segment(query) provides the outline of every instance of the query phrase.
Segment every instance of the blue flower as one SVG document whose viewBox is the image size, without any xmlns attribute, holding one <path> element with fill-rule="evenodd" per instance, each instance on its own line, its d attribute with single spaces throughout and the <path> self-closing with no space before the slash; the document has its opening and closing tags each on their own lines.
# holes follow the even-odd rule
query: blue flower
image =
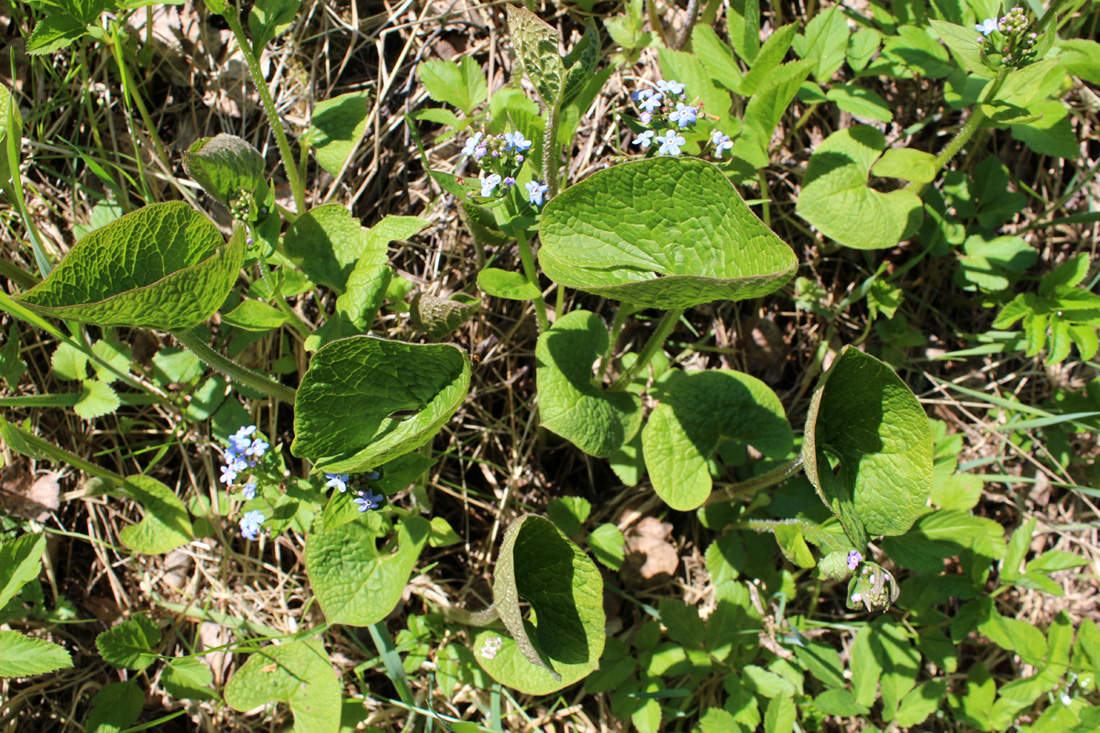
<svg viewBox="0 0 1100 733">
<path fill-rule="evenodd" d="M 359 497 L 353 500 L 353 503 L 357 504 L 359 512 L 364 513 L 367 511 L 378 508 L 381 501 L 384 497 L 383 495 L 374 495 L 369 489 L 361 493 Z"/>
<path fill-rule="evenodd" d="M 485 198 L 491 197 L 496 186 L 502 182 L 502 177 L 498 174 L 492 174 L 486 178 L 481 180 L 481 196 Z"/>
<path fill-rule="evenodd" d="M 679 127 L 682 129 L 687 127 L 696 123 L 698 110 L 694 107 L 688 106 L 681 103 L 676 103 L 676 110 L 669 115 L 669 121 L 678 122 Z"/>
<path fill-rule="evenodd" d="M 483 137 L 483 133 L 477 132 L 467 140 L 461 152 L 464 155 L 471 156 L 475 156 L 475 154 L 480 145 L 481 138 Z"/>
<path fill-rule="evenodd" d="M 246 483 L 243 488 L 242 492 L 245 499 L 246 500 L 250 501 L 254 499 L 256 494 L 257 486 L 255 483 Z"/>
<path fill-rule="evenodd" d="M 639 102 L 637 101 L 645 100 L 649 98 L 655 94 L 652 90 L 648 89 L 642 89 L 633 93 L 631 96 L 632 101 Z"/>
<path fill-rule="evenodd" d="M 639 114 L 639 121 L 644 125 L 648 125 L 652 120 L 652 114 L 648 112 L 643 112 Z"/>
<path fill-rule="evenodd" d="M 269 446 L 269 444 L 264 441 L 262 437 L 257 437 L 252 441 L 250 446 L 245 450 L 245 454 L 257 458 L 262 457 Z"/>
<path fill-rule="evenodd" d="M 230 446 L 230 450 L 239 453 L 244 453 L 251 444 L 250 436 L 257 431 L 257 425 L 248 425 L 240 428 L 234 435 L 229 437 Z"/>
<path fill-rule="evenodd" d="M 855 549 L 849 552 L 847 559 L 847 565 L 850 571 L 854 571 L 864 559 L 861 553 Z"/>
<path fill-rule="evenodd" d="M 517 131 L 513 133 L 505 133 L 504 137 L 507 152 L 525 153 L 532 145 L 532 141 L 524 139 L 522 132 Z"/>
<path fill-rule="evenodd" d="M 663 97 L 663 95 L 659 93 L 655 93 L 642 101 L 639 108 L 651 113 L 656 109 L 660 107 Z"/>
<path fill-rule="evenodd" d="M 234 464 L 221 466 L 222 473 L 219 481 L 226 484 L 227 486 L 233 484 L 237 477 L 237 472 L 234 468 Z"/>
<path fill-rule="evenodd" d="M 346 492 L 347 487 L 346 483 L 350 477 L 347 473 L 326 473 L 325 476 L 328 480 L 325 485 L 329 488 L 337 488 L 341 493 Z"/>
<path fill-rule="evenodd" d="M 660 147 L 658 151 L 658 155 L 678 156 L 681 152 L 680 147 L 686 143 L 685 138 L 677 134 L 675 130 L 666 130 L 665 135 L 655 137 L 656 142 L 660 143 Z"/>
<path fill-rule="evenodd" d="M 715 130 L 712 134 L 710 142 L 715 148 L 714 156 L 718 159 L 722 159 L 722 154 L 724 150 L 732 149 L 733 143 L 728 135 L 723 134 L 721 131 Z"/>
<path fill-rule="evenodd" d="M 988 36 L 992 33 L 1000 30 L 1000 26 L 999 19 L 995 18 L 986 18 L 982 23 L 975 25 L 975 29 L 984 36 Z"/>
<path fill-rule="evenodd" d="M 530 181 L 524 185 L 529 195 L 529 202 L 534 206 L 541 206 L 544 202 L 544 194 L 548 189 L 548 185 L 535 181 Z"/>
<path fill-rule="evenodd" d="M 682 84 L 673 80 L 663 81 L 657 81 L 657 86 L 660 91 L 677 96 L 682 95 L 686 87 Z"/>
<path fill-rule="evenodd" d="M 507 187 L 511 187 L 515 185 L 516 181 L 514 177 L 508 176 L 503 179 L 502 184 Z"/>
<path fill-rule="evenodd" d="M 253 510 L 248 512 L 240 519 L 239 524 L 242 535 L 247 539 L 252 540 L 256 540 L 261 530 L 261 525 L 266 519 L 265 515 L 258 510 Z"/>
<path fill-rule="evenodd" d="M 655 134 L 654 130 L 646 130 L 634 138 L 632 144 L 640 146 L 643 149 L 647 149 L 650 145 Z"/>
</svg>

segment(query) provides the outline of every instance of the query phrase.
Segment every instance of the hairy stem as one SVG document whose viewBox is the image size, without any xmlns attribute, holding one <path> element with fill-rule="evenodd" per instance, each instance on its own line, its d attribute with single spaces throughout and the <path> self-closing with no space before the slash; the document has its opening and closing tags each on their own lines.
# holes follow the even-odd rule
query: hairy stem
<svg viewBox="0 0 1100 733">
<path fill-rule="evenodd" d="M 509 193 L 506 199 L 506 206 L 512 218 L 512 231 L 518 242 L 521 260 L 525 278 L 529 283 L 533 284 L 539 293 L 535 296 L 534 301 L 539 332 L 541 333 L 549 329 L 550 325 L 547 317 L 545 304 L 539 285 L 538 274 L 532 250 L 526 236 L 526 232 L 514 222 L 517 215 L 516 208 Z"/>
<path fill-rule="evenodd" d="M 800 452 L 794 459 L 766 473 L 732 485 L 712 494 L 705 502 L 704 506 L 731 500 L 735 498 L 750 495 L 777 484 L 796 474 L 802 467 L 804 461 Z"/>
<path fill-rule="evenodd" d="M 206 364 L 228 376 L 239 383 L 261 392 L 274 399 L 293 405 L 295 400 L 296 391 L 262 374 L 234 362 L 213 349 L 193 331 L 181 330 L 171 332 L 180 342 Z"/>
<path fill-rule="evenodd" d="M 683 313 L 685 309 L 673 309 L 666 312 L 635 362 L 624 372 L 612 386 L 610 391 L 619 391 L 625 388 L 649 362 L 662 346 L 675 327 Z"/>
<path fill-rule="evenodd" d="M 544 181 L 548 187 L 546 199 L 550 200 L 559 193 L 558 169 L 560 162 L 560 148 L 557 143 L 559 120 L 559 109 L 556 102 L 553 107 L 547 105 L 547 116 L 543 144 L 542 172 Z"/>
</svg>

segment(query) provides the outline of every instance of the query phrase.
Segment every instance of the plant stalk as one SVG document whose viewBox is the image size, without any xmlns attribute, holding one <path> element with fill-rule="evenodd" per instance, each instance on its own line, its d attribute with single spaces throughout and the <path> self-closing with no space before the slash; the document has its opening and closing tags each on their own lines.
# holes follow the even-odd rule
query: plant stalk
<svg viewBox="0 0 1100 733">
<path fill-rule="evenodd" d="M 626 387 L 649 362 L 652 358 L 663 345 L 665 341 L 672 332 L 684 313 L 684 309 L 670 309 L 664 314 L 655 331 L 645 345 L 637 360 L 616 381 L 609 391 L 620 391 Z"/>
<path fill-rule="evenodd" d="M 180 342 L 206 364 L 228 376 L 239 383 L 261 392 L 274 399 L 293 406 L 295 399 L 296 391 L 260 373 L 238 364 L 214 350 L 192 330 L 180 330 L 171 332 Z"/>
<path fill-rule="evenodd" d="M 548 118 L 546 122 L 543 144 L 542 172 L 544 181 L 548 188 L 546 198 L 547 202 L 559 193 L 558 168 L 560 164 L 560 147 L 557 143 L 559 120 L 559 106 L 556 102 L 553 107 L 547 105 L 547 112 Z"/>
<path fill-rule="evenodd" d="M 794 459 L 766 473 L 736 484 L 726 487 L 719 492 L 715 492 L 704 502 L 704 506 L 729 501 L 741 496 L 750 495 L 777 484 L 791 477 L 801 470 L 803 463 L 803 457 L 801 451 Z"/>
<path fill-rule="evenodd" d="M 509 192 L 506 203 L 509 213 L 513 218 L 511 226 L 513 234 L 517 238 L 524 275 L 528 282 L 532 283 L 539 292 L 534 301 L 536 312 L 536 317 L 540 334 L 548 330 L 550 326 L 546 313 L 546 307 L 539 285 L 538 274 L 532 250 L 526 236 L 526 232 L 519 226 L 514 223 L 517 211 Z"/>
</svg>

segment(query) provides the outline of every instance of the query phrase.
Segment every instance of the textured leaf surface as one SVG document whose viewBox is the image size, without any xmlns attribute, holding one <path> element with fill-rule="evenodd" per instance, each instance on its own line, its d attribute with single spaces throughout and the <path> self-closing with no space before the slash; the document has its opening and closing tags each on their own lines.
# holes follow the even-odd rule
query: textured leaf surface
<svg viewBox="0 0 1100 733">
<path fill-rule="evenodd" d="M 210 316 L 223 303 L 242 266 L 245 248 L 245 231 L 240 228 L 226 245 L 214 224 L 182 202 L 148 205 L 84 236 L 43 282 L 15 299 L 40 315 L 100 325 L 141 327 L 166 330 L 189 329 Z"/>
<path fill-rule="evenodd" d="M 183 156 L 184 167 L 189 176 L 203 187 L 207 194 L 226 206 L 239 196 L 242 190 L 250 194 L 257 194 L 261 200 L 266 195 L 265 162 L 261 154 L 250 144 L 237 136 L 221 133 L 212 138 L 204 138 L 194 143 Z"/>
<path fill-rule="evenodd" d="M 592 366 L 608 347 L 609 336 L 605 326 L 596 314 L 586 311 L 573 311 L 557 321 L 552 328 L 539 337 L 536 349 L 537 384 L 541 424 L 587 453 L 597 457 L 609 457 L 634 436 L 641 426 L 642 410 L 640 397 L 628 392 L 607 392 L 594 380 Z"/>
<path fill-rule="evenodd" d="M 104 660 L 117 667 L 142 671 L 155 661 L 154 649 L 162 640 L 162 633 L 153 620 L 143 615 L 138 615 L 100 634 L 96 639 L 96 646 Z"/>
<path fill-rule="evenodd" d="M 593 562 L 546 518 L 528 514 L 515 520 L 506 531 L 495 572 L 493 591 L 495 606 L 512 639 L 493 631 L 484 631 L 475 638 L 475 655 L 479 664 L 497 681 L 528 694 L 545 694 L 562 688 L 584 677 L 597 668 L 606 641 L 602 575 Z M 523 619 L 519 599 L 527 600 L 532 610 L 531 618 Z"/>
<path fill-rule="evenodd" d="M 674 373 L 658 393 L 660 404 L 652 412 L 642 433 L 643 454 L 654 489 L 669 506 L 680 511 L 689 511 L 703 504 L 711 493 L 712 481 L 708 465 L 718 454 L 720 447 L 727 443 L 749 444 L 771 459 L 784 459 L 793 447 L 793 434 L 781 403 L 773 391 L 759 379 L 727 369 L 701 372 Z"/>
<path fill-rule="evenodd" d="M 432 438 L 461 405 L 469 389 L 470 365 L 466 352 L 447 344 L 416 345 L 359 335 L 327 344 L 315 354 L 296 396 L 294 426 L 296 436 L 291 448 L 292 455 L 311 458 L 319 470 L 354 472 L 369 469 L 418 448 Z M 414 411 L 402 417 L 392 417 L 395 412 Z"/>
<path fill-rule="evenodd" d="M 435 59 L 423 62 L 418 66 L 418 72 L 425 89 L 433 100 L 453 105 L 468 115 L 477 106 L 486 101 L 488 88 L 485 77 L 473 56 L 464 56 L 459 64 L 451 60 Z"/>
<path fill-rule="evenodd" d="M 51 672 L 56 670 L 73 666 L 69 653 L 59 645 L 45 640 L 29 637 L 15 631 L 0 630 L 0 677 L 24 677 Z"/>
<path fill-rule="evenodd" d="M 306 543 L 305 558 L 309 578 L 328 622 L 365 626 L 381 621 L 396 606 L 423 547 L 428 541 L 431 527 L 428 521 L 419 517 L 409 517 L 397 527 L 397 548 L 388 547 L 384 552 L 377 547 L 378 533 L 363 522 L 355 521 L 332 528 L 311 532 Z"/>
<path fill-rule="evenodd" d="M 119 397 L 111 386 L 97 379 L 83 380 L 80 395 L 77 402 L 73 406 L 74 412 L 82 418 L 89 420 L 112 413 L 119 407 L 120 403 Z"/>
<path fill-rule="evenodd" d="M 187 510 L 181 500 L 168 486 L 148 476 L 138 475 L 127 478 L 130 495 L 142 505 L 145 515 L 139 523 L 125 527 L 120 533 L 120 541 L 128 548 L 144 554 L 162 554 L 188 543 L 193 537 L 193 531 Z"/>
<path fill-rule="evenodd" d="M 558 106 L 563 89 L 565 69 L 559 50 L 560 35 L 558 31 L 525 8 L 510 4 L 505 4 L 508 25 L 518 59 L 524 71 L 531 80 L 544 104 L 554 109 Z"/>
<path fill-rule="evenodd" d="M 883 193 L 868 186 L 868 173 L 885 148 L 885 137 L 879 130 L 865 126 L 856 126 L 835 132 L 817 147 L 809 162 L 796 212 L 827 236 L 847 246 L 860 249 L 880 249 L 894 246 L 918 224 L 921 210 L 921 199 L 910 191 L 899 190 Z"/>
<path fill-rule="evenodd" d="M 762 296 L 777 289 L 793 274 L 796 262 L 793 252 L 752 213 L 723 173 L 716 167 L 700 160 L 665 157 L 627 163 L 597 173 L 562 193 L 547 205 L 542 217 L 540 263 L 549 277 L 560 284 L 646 307 L 684 308 L 718 299 L 738 300 Z"/>
<path fill-rule="evenodd" d="M 294 730 L 300 733 L 336 733 L 340 730 L 341 686 L 333 670 L 330 659 L 320 639 L 267 647 L 251 655 L 248 660 L 227 683 L 224 693 L 226 704 L 241 712 L 275 701 L 289 704 L 294 714 Z"/>
<path fill-rule="evenodd" d="M 326 172 L 336 175 L 340 172 L 356 145 L 366 132 L 370 101 L 369 95 L 364 92 L 350 92 L 318 103 L 315 107 L 310 126 L 305 135 L 308 144 L 313 147 L 317 161 Z"/>
<path fill-rule="evenodd" d="M 853 348 L 845 346 L 817 387 L 807 417 L 802 450 L 806 474 L 858 548 L 866 544 L 867 535 L 897 535 L 907 531 L 926 504 L 933 482 L 933 437 L 925 412 L 904 382 L 884 363 Z M 840 461 L 835 474 L 827 456 Z"/>
</svg>

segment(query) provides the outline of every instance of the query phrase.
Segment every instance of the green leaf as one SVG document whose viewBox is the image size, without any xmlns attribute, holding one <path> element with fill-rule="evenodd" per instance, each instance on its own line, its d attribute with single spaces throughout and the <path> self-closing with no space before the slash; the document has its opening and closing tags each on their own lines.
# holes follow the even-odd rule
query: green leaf
<svg viewBox="0 0 1100 733">
<path fill-rule="evenodd" d="M 289 322 L 289 316 L 276 308 L 258 300 L 245 300 L 229 313 L 223 315 L 222 320 L 230 325 L 247 331 L 266 332 L 279 327 Z"/>
<path fill-rule="evenodd" d="M 896 723 L 903 728 L 918 725 L 923 722 L 938 709 L 946 694 L 947 686 L 945 680 L 933 680 L 924 683 L 913 689 L 902 699 L 897 712 Z"/>
<path fill-rule="evenodd" d="M 21 352 L 19 334 L 14 318 L 8 329 L 6 342 L 0 349 L 0 376 L 7 382 L 9 389 L 15 389 L 26 370 L 26 365 L 20 356 Z"/>
<path fill-rule="evenodd" d="M 1081 38 L 1079 39 L 1058 39 L 1057 44 L 1059 52 L 1058 61 L 1069 73 L 1090 82 L 1095 85 L 1100 85 L 1100 44 L 1091 40 Z"/>
<path fill-rule="evenodd" d="M 250 144 L 237 136 L 221 133 L 212 138 L 202 138 L 195 142 L 183 156 L 183 164 L 188 175 L 203 187 L 206 193 L 225 206 L 230 206 L 244 194 L 254 195 L 261 200 L 266 196 L 265 161 L 262 155 Z"/>
<path fill-rule="evenodd" d="M 156 660 L 155 647 L 161 643 L 162 633 L 154 621 L 145 615 L 135 615 L 130 619 L 98 635 L 95 641 L 97 649 L 104 660 L 116 667 L 142 671 Z"/>
<path fill-rule="evenodd" d="M 866 126 L 855 126 L 835 132 L 817 147 L 809 162 L 796 212 L 827 236 L 845 245 L 860 249 L 880 249 L 894 246 L 919 223 L 922 205 L 919 197 L 906 189 L 882 193 L 868 186 L 868 173 L 885 148 L 885 137 L 879 130 Z"/>
<path fill-rule="evenodd" d="M 495 680 L 527 694 L 542 695 L 561 689 L 581 679 L 597 668 L 605 643 L 602 576 L 594 563 L 547 519 L 533 515 L 525 515 L 515 520 L 506 530 L 494 575 L 493 593 L 495 607 L 512 638 L 503 638 L 499 632 L 483 631 L 474 638 L 475 656 L 478 662 Z M 520 606 L 520 598 L 530 603 L 531 615 L 524 620 Z"/>
<path fill-rule="evenodd" d="M 477 278 L 478 288 L 493 297 L 511 300 L 532 300 L 541 294 L 537 285 L 529 281 L 522 273 L 507 271 L 495 268 L 486 268 L 479 272 Z"/>
<path fill-rule="evenodd" d="M 29 637 L 15 631 L 0 630 L 0 678 L 9 677 L 28 677 L 33 675 L 42 674 L 73 666 L 69 652 L 59 645 L 45 640 Z"/>
<path fill-rule="evenodd" d="M 1088 565 L 1088 560 L 1072 553 L 1059 550 L 1050 550 L 1028 562 L 1025 568 L 1027 572 L 1035 572 L 1050 573 L 1082 567 Z"/>
<path fill-rule="evenodd" d="M 691 50 L 706 67 L 710 77 L 731 92 L 740 92 L 743 75 L 730 48 L 721 40 L 710 25 L 700 24 L 692 28 Z M 728 96 L 724 103 L 726 110 L 730 104 Z M 718 114 L 713 109 L 711 113 Z"/>
<path fill-rule="evenodd" d="M 591 504 L 585 499 L 573 495 L 554 499 L 548 503 L 546 513 L 549 519 L 567 536 L 572 537 L 580 534 L 591 511 Z"/>
<path fill-rule="evenodd" d="M 239 227 L 227 245 L 214 225 L 184 202 L 150 204 L 84 236 L 42 283 L 14 299 L 40 315 L 106 326 L 145 327 L 164 331 L 189 329 L 209 317 L 221 306 L 237 278 L 245 253 L 245 231 Z"/>
<path fill-rule="evenodd" d="M 898 178 L 903 180 L 929 183 L 934 180 L 938 172 L 935 163 L 935 156 L 925 152 L 906 148 L 890 148 L 872 165 L 872 173 L 877 176 Z"/>
<path fill-rule="evenodd" d="M 296 394 L 294 423 L 295 437 L 290 450 L 294 456 L 311 458 L 316 469 L 332 472 L 356 472 L 370 469 L 418 448 L 432 438 L 460 406 L 468 393 L 471 369 L 468 354 L 457 347 L 444 344 L 419 345 L 359 336 L 332 342 L 316 352 Z M 394 417 L 392 413 L 414 411 L 402 417 Z"/>
<path fill-rule="evenodd" d="M 250 656 L 248 660 L 226 684 L 224 695 L 226 703 L 235 710 L 244 712 L 273 701 L 289 704 L 294 715 L 294 730 L 298 733 L 337 733 L 340 729 L 341 703 L 341 685 L 332 667 L 332 663 L 319 638 L 263 648 Z"/>
<path fill-rule="evenodd" d="M 664 598 L 659 601 L 659 613 L 661 622 L 668 630 L 668 638 L 685 648 L 698 648 L 702 646 L 704 637 L 704 623 L 697 608 L 678 599 Z"/>
<path fill-rule="evenodd" d="M 892 121 L 893 115 L 885 100 L 879 95 L 873 91 L 862 88 L 854 84 L 834 85 L 826 94 L 827 99 L 834 102 L 842 110 L 858 118 L 862 121 L 873 120 L 888 123 Z"/>
<path fill-rule="evenodd" d="M 868 707 L 858 704 L 852 692 L 842 688 L 830 688 L 823 692 L 814 699 L 814 706 L 828 715 L 843 716 L 848 717 L 853 716 L 866 715 L 870 712 Z"/>
<path fill-rule="evenodd" d="M 432 518 L 430 525 L 430 532 L 429 543 L 431 547 L 445 547 L 462 542 L 462 539 L 453 529 L 446 519 L 437 516 Z"/>
<path fill-rule="evenodd" d="M 860 628 L 854 637 L 849 658 L 849 663 L 852 675 L 853 694 L 857 703 L 865 707 L 870 707 L 878 697 L 878 685 L 882 671 L 882 666 L 872 650 L 871 641 L 874 632 L 870 626 L 865 625 Z"/>
<path fill-rule="evenodd" d="M 557 283 L 645 307 L 684 308 L 719 299 L 738 300 L 765 295 L 782 286 L 792 275 L 797 264 L 792 251 L 753 214 L 719 168 L 699 160 L 663 157 L 629 163 L 600 171 L 549 201 L 543 213 L 540 229 L 542 244 L 538 258 L 546 274 Z"/>
<path fill-rule="evenodd" d="M 760 51 L 760 38 L 761 26 L 759 4 L 758 0 L 731 0 L 727 13 L 727 29 L 731 44 L 734 50 L 745 62 L 752 64 Z"/>
<path fill-rule="evenodd" d="M 1038 253 L 1024 239 L 1014 236 L 1000 236 L 987 239 L 979 233 L 968 237 L 963 246 L 963 254 L 959 258 L 959 268 L 956 273 L 956 280 L 962 284 L 970 284 L 969 290 L 977 289 L 988 292 L 996 292 L 1006 289 L 1019 280 L 1023 274 L 1038 258 Z"/>
<path fill-rule="evenodd" d="M 107 684 L 98 691 L 92 701 L 92 707 L 84 724 L 85 733 L 120 733 L 131 728 L 141 715 L 145 697 L 135 678 L 127 681 Z"/>
<path fill-rule="evenodd" d="M 36 55 L 51 54 L 67 47 L 87 34 L 87 25 L 76 18 L 60 13 L 54 13 L 42 18 L 36 25 L 26 43 L 27 54 Z"/>
<path fill-rule="evenodd" d="M 565 315 L 539 337 L 536 348 L 536 372 L 540 421 L 543 426 L 568 440 L 585 452 L 596 457 L 609 457 L 634 436 L 641 426 L 642 412 L 641 400 L 637 395 L 627 392 L 606 392 L 592 377 L 592 365 L 607 349 L 609 337 L 605 325 L 595 313 L 579 310 Z"/>
<path fill-rule="evenodd" d="M 87 377 L 87 370 L 88 358 L 86 354 L 67 342 L 61 342 L 51 357 L 51 368 L 55 376 L 62 380 L 71 381 L 75 380 L 84 381 Z"/>
<path fill-rule="evenodd" d="M 427 520 L 414 516 L 404 520 L 396 528 L 396 551 L 389 542 L 385 550 L 378 549 L 379 530 L 357 520 L 329 529 L 314 530 L 307 538 L 305 553 L 307 573 L 327 621 L 331 624 L 367 626 L 383 620 L 396 606 L 423 547 L 428 541 L 431 528 Z"/>
<path fill-rule="evenodd" d="M 744 132 L 737 140 L 732 151 L 733 155 L 743 159 L 755 168 L 768 167 L 770 142 L 779 122 L 808 76 L 813 64 L 812 59 L 780 65 L 774 68 L 761 80 L 758 88 L 746 107 L 744 121 Z"/>
<path fill-rule="evenodd" d="M 731 104 L 729 92 L 716 86 L 711 80 L 709 71 L 697 55 L 670 49 L 659 49 L 659 64 L 664 78 L 677 80 L 684 84 L 690 100 L 699 99 L 703 108 L 708 113 L 718 116 L 717 127 L 731 133 L 735 130 L 729 128 L 736 118 L 728 114 Z"/>
<path fill-rule="evenodd" d="M 590 551 L 599 562 L 611 569 L 617 571 L 621 569 L 625 556 L 625 539 L 621 531 L 614 524 L 606 523 L 598 527 L 589 534 L 587 539 Z"/>
<path fill-rule="evenodd" d="M 946 78 L 954 69 L 947 52 L 924 29 L 911 25 L 903 25 L 897 28 L 896 35 L 886 37 L 883 44 L 882 57 L 919 75 L 933 79 Z"/>
<path fill-rule="evenodd" d="M 1078 285 L 1087 277 L 1090 265 L 1090 259 L 1087 254 L 1083 253 L 1067 260 L 1042 277 L 1039 290 L 1040 295 L 1047 296 L 1052 294 L 1058 286 L 1071 287 Z"/>
<path fill-rule="evenodd" d="M 764 715 L 764 733 L 783 733 L 794 730 L 794 726 L 797 716 L 797 708 L 791 696 L 787 695 L 781 695 L 770 700 Z"/>
<path fill-rule="evenodd" d="M 967 72 L 989 79 L 995 75 L 982 61 L 976 34 L 973 27 L 966 27 L 936 19 L 930 19 L 929 23 L 932 28 L 960 62 Z"/>
<path fill-rule="evenodd" d="M 906 532 L 923 510 L 933 485 L 933 438 L 926 415 L 910 389 L 884 363 L 853 348 L 845 346 L 818 384 L 807 416 L 802 451 L 806 474 L 858 549 L 863 547 L 870 535 L 894 535 Z M 829 456 L 839 461 L 836 472 L 830 467 Z"/>
<path fill-rule="evenodd" d="M 127 478 L 128 494 L 142 505 L 145 515 L 139 523 L 122 528 L 119 538 L 123 545 L 136 552 L 147 554 L 161 554 L 166 553 L 191 541 L 194 535 L 188 512 L 179 497 L 168 486 L 148 476 L 136 475 Z"/>
<path fill-rule="evenodd" d="M 366 92 L 351 92 L 321 101 L 315 106 L 310 125 L 304 136 L 306 144 L 312 147 L 318 162 L 324 170 L 334 176 L 340 173 L 352 152 L 366 133 L 369 113 L 370 97 Z"/>
<path fill-rule="evenodd" d="M 876 632 L 872 638 L 872 649 L 882 667 L 883 672 L 880 680 L 883 719 L 890 721 L 895 719 L 903 699 L 909 691 L 913 689 L 920 667 L 920 654 L 912 645 L 902 628 L 891 621 L 879 619 L 872 625 Z"/>
<path fill-rule="evenodd" d="M 840 7 L 831 7 L 827 10 L 819 13 L 807 24 L 804 34 L 794 39 L 793 48 L 802 59 L 817 60 L 812 73 L 817 81 L 826 84 L 843 63 L 847 51 L 849 31 L 846 19 Z"/>
<path fill-rule="evenodd" d="M 249 15 L 249 27 L 252 37 L 252 44 L 255 55 L 259 57 L 266 45 L 272 40 L 286 30 L 295 17 L 301 4 L 301 0 L 256 0 Z"/>
<path fill-rule="evenodd" d="M 415 295 L 410 305 L 410 314 L 413 325 L 418 329 L 426 333 L 433 340 L 440 340 L 457 330 L 480 310 L 481 302 L 473 297 L 458 292 L 449 298 L 441 298 L 421 291 Z"/>
<path fill-rule="evenodd" d="M 787 456 L 793 445 L 793 434 L 782 405 L 775 393 L 759 379 L 731 370 L 712 370 L 701 372 L 673 372 L 657 394 L 661 401 L 651 414 L 642 432 L 643 455 L 655 491 L 669 506 L 680 511 L 689 511 L 702 505 L 711 494 L 712 482 L 709 466 L 730 444 L 751 445 L 768 458 L 781 459 Z"/>
<path fill-rule="evenodd" d="M 25 534 L 15 539 L 0 543 L 0 610 L 6 605 L 25 584 L 37 578 L 42 566 L 42 556 L 45 550 L 45 534 Z"/>
<path fill-rule="evenodd" d="M 161 676 L 161 681 L 167 691 L 172 697 L 180 699 L 203 700 L 217 700 L 218 696 L 211 688 L 213 677 L 210 669 L 201 659 L 194 657 L 180 657 L 169 661 Z"/>
<path fill-rule="evenodd" d="M 741 83 L 740 93 L 746 96 L 751 96 L 755 94 L 764 80 L 773 70 L 779 66 L 793 42 L 798 30 L 798 23 L 792 23 L 780 27 L 771 34 L 760 48 L 759 52 Z"/>
<path fill-rule="evenodd" d="M 82 388 L 78 400 L 73 407 L 74 412 L 83 419 L 89 420 L 115 412 L 121 404 L 118 396 L 111 386 L 96 379 L 87 379 L 82 382 Z"/>
<path fill-rule="evenodd" d="M 505 4 L 506 13 L 509 29 L 521 71 L 529 77 L 544 104 L 553 109 L 558 107 L 565 79 L 565 67 L 559 52 L 560 33 L 527 9 L 510 4 Z"/>
<path fill-rule="evenodd" d="M 1045 100 L 1037 104 L 1031 106 L 1029 110 L 1040 115 L 1040 119 L 1025 124 L 1011 125 L 1012 137 L 1024 143 L 1036 153 L 1073 160 L 1081 155 L 1080 144 L 1071 122 L 1065 105 L 1059 100 Z"/>
<path fill-rule="evenodd" d="M 344 337 L 364 334 L 369 331 L 386 296 L 387 290 L 392 280 L 394 270 L 388 265 L 376 265 L 361 262 L 357 264 L 347 282 L 345 292 L 338 296 L 336 303 L 336 313 L 323 326 L 308 337 L 305 342 L 305 348 L 310 351 L 315 351 L 325 344 Z"/>
<path fill-rule="evenodd" d="M 448 60 L 431 60 L 419 63 L 418 72 L 421 82 L 431 98 L 436 101 L 446 103 L 458 108 L 468 115 L 479 105 L 487 100 L 487 82 L 477 62 L 470 56 L 462 57 L 461 64 Z"/>
<path fill-rule="evenodd" d="M 119 377 L 117 373 L 127 374 L 131 363 L 132 351 L 130 347 L 120 342 L 102 339 L 93 344 L 92 351 L 103 363 L 93 363 L 97 378 L 107 384 L 113 384 Z M 107 365 L 115 368 L 113 372 Z"/>
</svg>

